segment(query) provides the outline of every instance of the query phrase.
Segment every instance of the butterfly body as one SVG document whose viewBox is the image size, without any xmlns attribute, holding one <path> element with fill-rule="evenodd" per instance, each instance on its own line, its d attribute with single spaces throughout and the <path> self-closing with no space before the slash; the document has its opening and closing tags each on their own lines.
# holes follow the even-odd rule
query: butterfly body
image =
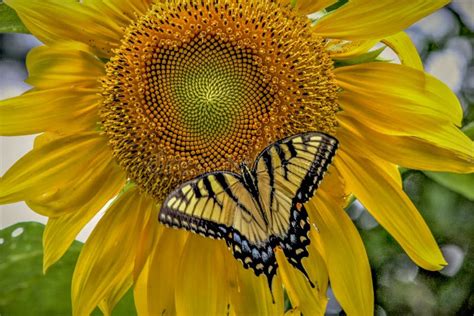
<svg viewBox="0 0 474 316">
<path fill-rule="evenodd" d="M 329 135 L 315 132 L 310 132 L 289 137 L 272 144 L 263 150 L 250 169 L 244 162 L 240 166 L 240 174 L 224 171 L 218 171 L 204 174 L 183 184 L 169 195 L 164 202 L 160 211 L 159 220 L 169 226 L 189 230 L 207 237 L 224 239 L 236 259 L 242 262 L 244 268 L 251 268 L 256 275 L 265 274 L 270 286 L 277 269 L 277 263 L 275 257 L 275 248 L 280 247 L 291 264 L 308 276 L 302 265 L 302 259 L 308 255 L 306 248 L 310 242 L 308 236 L 310 225 L 304 203 L 312 197 L 332 159 L 337 148 L 337 140 Z"/>
</svg>

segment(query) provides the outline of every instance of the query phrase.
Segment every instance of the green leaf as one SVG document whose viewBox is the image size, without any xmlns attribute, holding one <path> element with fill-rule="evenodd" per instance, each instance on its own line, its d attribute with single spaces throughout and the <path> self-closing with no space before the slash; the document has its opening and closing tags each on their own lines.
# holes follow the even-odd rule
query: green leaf
<svg viewBox="0 0 474 316">
<path fill-rule="evenodd" d="M 61 260 L 49 269 L 45 276 L 42 271 L 42 259 L 43 255 L 42 244 L 42 237 L 45 225 L 33 222 L 17 223 L 0 231 L 0 315 L 4 316 L 37 315 L 71 315 L 71 296 L 70 292 L 72 276 L 76 262 L 82 246 L 80 242 L 75 241 L 71 247 Z M 136 315 L 133 303 L 132 292 L 129 291 L 115 309 L 112 315 Z M 97 310 L 93 315 L 102 315 Z"/>
<path fill-rule="evenodd" d="M 30 33 L 18 16 L 15 11 L 8 6 L 2 2 L 0 2 L 0 33 Z"/>
<path fill-rule="evenodd" d="M 346 0 L 339 0 L 339 1 L 330 6 L 326 8 L 326 12 L 331 12 L 339 8 L 350 1 Z"/>
<path fill-rule="evenodd" d="M 426 175 L 433 180 L 449 189 L 462 195 L 468 199 L 474 202 L 474 173 L 468 174 L 455 174 L 451 173 L 431 172 L 425 172 L 425 176 Z"/>
<path fill-rule="evenodd" d="M 474 122 L 470 122 L 470 123 L 463 127 L 462 130 L 470 139 L 474 140 Z"/>
</svg>

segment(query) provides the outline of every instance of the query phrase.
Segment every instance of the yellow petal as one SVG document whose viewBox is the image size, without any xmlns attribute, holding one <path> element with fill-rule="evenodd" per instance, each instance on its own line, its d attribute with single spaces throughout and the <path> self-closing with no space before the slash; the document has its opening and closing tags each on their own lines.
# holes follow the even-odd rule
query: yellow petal
<svg viewBox="0 0 474 316">
<path fill-rule="evenodd" d="M 97 198 L 97 188 L 101 187 L 110 177 L 111 171 L 114 167 L 110 165 L 113 158 L 111 154 L 107 155 L 104 149 L 105 154 L 97 157 L 98 159 L 90 160 L 85 170 L 73 178 L 71 182 L 63 182 L 57 184 L 41 195 L 33 197 L 27 201 L 28 206 L 36 212 L 49 217 L 56 217 L 76 211 L 82 208 L 85 203 L 90 202 Z"/>
<path fill-rule="evenodd" d="M 377 44 L 378 40 L 354 41 L 333 40 L 329 40 L 327 46 L 327 50 L 330 55 L 334 59 L 342 60 L 355 58 L 359 55 L 367 53 L 371 49 Z"/>
<path fill-rule="evenodd" d="M 374 315 L 374 300 L 370 267 L 363 243 L 357 231 L 349 217 L 342 208 L 333 201 L 323 192 L 318 192 L 317 196 L 306 204 L 310 217 L 316 224 L 320 233 L 321 243 L 324 248 L 324 252 L 331 286 L 338 301 L 348 315 Z"/>
<path fill-rule="evenodd" d="M 112 48 L 117 47 L 122 36 L 123 32 L 120 25 L 100 12 L 77 1 L 51 0 L 5 0 L 4 2 L 15 10 L 22 21 L 31 33 L 44 43 L 48 45 L 58 41 L 71 40 L 79 41 L 92 47 L 103 56 L 110 56 Z"/>
<path fill-rule="evenodd" d="M 97 133 L 84 133 L 75 135 L 63 137 L 49 143 L 41 147 L 32 150 L 16 162 L 4 175 L 0 180 L 0 203 L 10 203 L 25 200 L 29 200 L 37 198 L 44 194 L 50 194 L 54 189 L 62 184 L 73 181 L 82 171 L 83 173 L 94 160 L 105 161 L 112 158 L 110 151 L 108 150 L 105 137 Z"/>
<path fill-rule="evenodd" d="M 427 126 L 423 125 L 426 131 L 419 130 L 425 134 L 413 134 L 412 136 L 383 134 L 358 122 L 344 114 L 339 116 L 339 121 L 342 128 L 347 131 L 348 138 L 357 138 L 353 141 L 374 153 L 379 157 L 398 165 L 414 169 L 466 173 L 474 172 L 474 143 L 465 135 L 455 127 L 443 124 Z M 437 126 L 435 130 L 432 130 L 433 126 Z"/>
<path fill-rule="evenodd" d="M 64 135 L 61 135 L 57 133 L 49 132 L 45 132 L 35 137 L 34 141 L 33 148 L 36 149 L 45 145 L 59 138 L 64 137 Z"/>
<path fill-rule="evenodd" d="M 337 0 L 278 0 L 279 3 L 283 5 L 289 5 L 291 4 L 298 13 L 302 15 L 307 15 L 324 9 L 328 7 L 337 2 Z"/>
<path fill-rule="evenodd" d="M 111 161 L 103 173 L 107 177 L 104 177 L 102 183 L 108 185 L 100 185 L 95 187 L 96 193 L 92 198 L 92 196 L 79 207 L 70 213 L 57 217 L 53 217 L 49 219 L 45 228 L 43 239 L 44 258 L 43 259 L 43 270 L 45 271 L 54 263 L 61 258 L 81 230 L 108 201 L 118 194 L 123 187 L 126 179 L 124 173 L 121 169 L 115 162 Z"/>
<path fill-rule="evenodd" d="M 400 32 L 393 35 L 387 37 L 382 40 L 382 42 L 392 49 L 398 56 L 402 64 L 415 69 L 419 70 L 423 70 L 423 65 L 420 57 L 415 46 L 409 36 L 404 32 Z"/>
<path fill-rule="evenodd" d="M 175 290 L 180 272 L 178 268 L 186 241 L 190 233 L 182 230 L 163 228 L 163 231 L 151 255 L 147 264 L 148 268 L 145 267 L 139 278 L 138 285 L 134 290 L 135 302 L 139 307 L 140 315 L 176 315 Z"/>
<path fill-rule="evenodd" d="M 100 100 L 96 89 L 74 88 L 69 87 L 48 90 L 30 91 L 20 96 L 0 101 L 0 135 L 9 136 L 33 134 L 45 131 L 70 132 L 80 131 L 93 130 L 99 120 L 98 115 L 98 107 Z"/>
<path fill-rule="evenodd" d="M 178 315 L 226 315 L 229 302 L 229 296 L 227 284 L 223 282 L 226 278 L 223 256 L 223 251 L 226 251 L 223 242 L 205 238 L 195 234 L 191 234 L 184 248 L 181 258 L 175 291 L 176 311 Z"/>
<path fill-rule="evenodd" d="M 337 0 L 297 0 L 296 3 L 295 8 L 298 13 L 303 15 L 307 15 L 324 9 L 328 7 L 337 2 Z"/>
<path fill-rule="evenodd" d="M 291 265 L 290 265 L 281 249 L 277 249 L 275 252 L 278 265 L 278 271 L 281 276 L 284 285 L 290 299 L 292 306 L 297 308 L 305 315 L 323 315 L 326 309 L 327 299 L 325 294 L 320 289 L 319 284 L 314 288 L 311 287 L 308 281 L 302 273 Z M 313 273 L 320 267 L 316 267 L 306 270 L 313 282 L 315 279 Z M 305 262 L 304 266 L 305 268 L 310 266 L 309 262 L 314 263 L 310 261 L 315 259 L 311 254 L 309 258 L 304 260 Z M 327 283 L 323 287 L 327 288 Z"/>
<path fill-rule="evenodd" d="M 101 301 L 107 300 L 106 307 L 109 311 L 114 308 L 111 304 L 118 301 L 117 294 L 124 294 L 132 283 L 132 273 L 138 244 L 144 224 L 144 219 L 150 215 L 154 206 L 154 200 L 139 192 L 138 188 L 131 187 L 117 198 L 106 212 L 92 232 L 82 250 L 77 262 L 73 277 L 72 288 L 73 316 L 89 315 Z"/>
<path fill-rule="evenodd" d="M 311 243 L 308 247 L 309 257 L 303 261 L 304 266 L 312 280 L 317 286 L 319 293 L 321 299 L 327 300 L 326 294 L 329 282 L 329 277 L 325 259 L 325 254 L 320 235 L 315 229 L 311 229 L 310 233 Z"/>
<path fill-rule="evenodd" d="M 148 278 L 150 270 L 150 260 L 147 260 L 138 278 L 134 283 L 134 302 L 136 310 L 138 315 L 142 316 L 146 316 L 150 315 L 148 309 Z"/>
<path fill-rule="evenodd" d="M 159 206 L 155 205 L 152 209 L 147 215 L 144 220 L 145 224 L 142 230 L 139 243 L 137 247 L 137 252 L 134 266 L 133 277 L 134 281 L 137 280 L 146 263 L 158 241 L 163 231 L 163 226 L 159 224 L 158 219 L 157 221 L 158 215 Z"/>
<path fill-rule="evenodd" d="M 293 308 L 289 310 L 283 315 L 288 316 L 300 316 L 302 315 L 300 310 L 297 308 Z"/>
<path fill-rule="evenodd" d="M 347 143 L 345 138 L 342 138 L 338 157 L 335 161 L 336 166 L 344 176 L 347 185 L 350 189 L 375 218 L 399 243 L 415 263 L 428 270 L 439 270 L 446 264 L 438 247 L 429 229 L 413 204 L 390 175 L 385 172 L 383 163 L 376 160 L 359 157 L 350 153 L 351 147 L 359 145 Z"/>
<path fill-rule="evenodd" d="M 104 14 L 109 18 L 113 20 L 120 25 L 126 26 L 136 19 L 136 15 L 144 15 L 152 5 L 153 0 L 112 0 L 114 1 L 106 0 L 85 0 L 82 1 L 85 5 L 90 6 L 96 9 Z"/>
<path fill-rule="evenodd" d="M 335 69 L 335 74 L 338 85 L 343 89 L 348 98 L 356 98 L 361 101 L 355 106 L 362 106 L 365 101 L 367 105 L 393 115 L 405 113 L 411 116 L 427 116 L 437 119 L 451 122 L 459 126 L 463 116 L 462 109 L 456 96 L 445 84 L 426 73 L 406 66 L 379 62 L 342 67 Z"/>
<path fill-rule="evenodd" d="M 87 46 L 81 43 L 64 43 L 51 46 L 41 46 L 33 48 L 28 54 L 26 61 L 29 77 L 24 81 L 38 89 L 47 89 L 65 87 L 70 88 L 78 87 L 100 88 L 99 78 L 105 74 L 104 64 L 97 58 Z M 67 103 L 68 106 L 73 103 Z"/>
<path fill-rule="evenodd" d="M 376 1 L 368 0 L 355 0 L 349 2 L 321 19 L 317 23 L 314 28 L 316 33 L 321 36 L 331 38 L 341 38 L 351 40 L 378 39 L 394 34 L 403 30 L 415 22 L 428 15 L 449 3 L 449 0 L 436 0 L 432 1 L 420 0 L 380 0 Z"/>
<path fill-rule="evenodd" d="M 338 170 L 331 164 L 328 169 L 319 189 L 319 191 L 323 191 L 327 194 L 331 196 L 333 200 L 338 202 L 342 208 L 346 203 L 347 196 L 351 192 L 347 192 L 344 179 Z"/>
<path fill-rule="evenodd" d="M 108 293 L 106 298 L 98 305 L 104 316 L 108 316 L 112 315 L 112 311 L 117 304 L 127 292 L 133 284 L 132 276 L 127 274 L 127 277 L 123 279 Z"/>
<path fill-rule="evenodd" d="M 283 315 L 284 303 L 283 291 L 281 281 L 278 275 L 274 277 L 272 286 L 274 302 L 273 302 L 266 277 L 263 274 L 258 277 L 249 269 L 245 269 L 242 264 L 235 259 L 229 250 L 225 249 L 223 256 L 229 282 L 230 301 L 233 311 L 236 316 L 243 315 L 260 315 L 264 316 Z"/>
</svg>

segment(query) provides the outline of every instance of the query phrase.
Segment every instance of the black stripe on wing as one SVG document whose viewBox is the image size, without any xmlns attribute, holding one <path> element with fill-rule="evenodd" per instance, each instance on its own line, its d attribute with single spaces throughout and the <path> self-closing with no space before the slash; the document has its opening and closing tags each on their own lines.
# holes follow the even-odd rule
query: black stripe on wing
<svg viewBox="0 0 474 316">
<path fill-rule="evenodd" d="M 305 203 L 311 198 L 321 182 L 326 172 L 334 157 L 338 147 L 338 141 L 331 136 L 325 135 L 321 141 L 314 159 L 309 169 L 293 199 L 294 203 Z M 301 137 L 308 142 L 310 141 L 311 134 L 302 134 Z"/>
</svg>

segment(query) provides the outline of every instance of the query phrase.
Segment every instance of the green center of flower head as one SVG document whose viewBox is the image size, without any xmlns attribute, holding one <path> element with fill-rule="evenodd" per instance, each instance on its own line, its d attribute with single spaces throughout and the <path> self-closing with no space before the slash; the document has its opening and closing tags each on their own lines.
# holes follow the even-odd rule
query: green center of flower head
<svg viewBox="0 0 474 316">
<path fill-rule="evenodd" d="M 103 125 L 116 159 L 136 184 L 145 191 L 160 200 L 181 183 L 207 171 L 224 170 L 235 171 L 241 161 L 252 162 L 260 151 L 270 143 L 289 135 L 313 130 L 334 133 L 338 108 L 336 100 L 337 90 L 332 73 L 332 62 L 324 48 L 325 41 L 313 33 L 307 19 L 296 15 L 290 7 L 265 0 L 191 0 L 156 3 L 147 14 L 139 19 L 127 29 L 121 45 L 106 66 L 107 74 L 103 80 L 103 103 L 101 113 Z"/>
<path fill-rule="evenodd" d="M 251 51 L 230 45 L 222 40 L 208 35 L 204 40 L 198 36 L 192 38 L 185 48 L 174 52 L 165 51 L 157 53 L 156 62 L 167 75 L 166 77 L 150 76 L 159 88 L 152 98 L 159 100 L 160 107 L 156 108 L 157 115 L 161 113 L 174 113 L 179 124 L 171 127 L 179 134 L 180 129 L 186 130 L 204 143 L 208 143 L 224 136 L 231 136 L 234 129 L 251 130 L 251 126 L 237 126 L 239 119 L 247 116 L 246 112 L 251 111 L 254 106 L 255 99 L 272 102 L 271 95 L 265 96 L 267 85 L 264 79 L 264 74 L 260 72 Z"/>
</svg>

